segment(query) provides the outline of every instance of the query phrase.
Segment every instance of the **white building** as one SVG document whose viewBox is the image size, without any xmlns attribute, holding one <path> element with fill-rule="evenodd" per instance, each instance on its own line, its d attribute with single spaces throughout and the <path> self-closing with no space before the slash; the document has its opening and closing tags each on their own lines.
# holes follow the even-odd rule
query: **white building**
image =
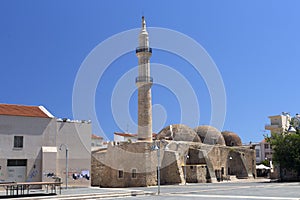
<svg viewBox="0 0 300 200">
<path fill-rule="evenodd" d="M 290 114 L 286 112 L 282 112 L 282 114 L 278 115 L 271 116 L 267 117 L 270 119 L 270 124 L 265 124 L 265 129 L 270 131 L 271 134 L 281 134 L 285 132 L 289 132 L 294 130 L 293 129 L 290 122 L 295 118 L 291 118 Z M 268 160 L 271 161 L 272 159 L 272 149 L 271 145 L 264 140 L 255 145 L 256 153 L 256 160 L 258 164 L 264 160 Z"/>
<path fill-rule="evenodd" d="M 265 127 L 266 130 L 270 130 L 271 133 L 282 134 L 283 132 L 288 130 L 290 126 L 291 117 L 290 117 L 289 113 L 286 113 L 284 112 L 280 115 L 271 116 L 267 117 L 270 119 L 270 124 L 266 124 Z"/>
<path fill-rule="evenodd" d="M 21 182 L 26 181 L 30 182 L 37 181 L 53 181 L 52 177 L 55 176 L 61 177 L 65 185 L 66 179 L 66 153 L 68 153 L 68 184 L 71 186 L 90 186 L 89 176 L 91 163 L 91 123 L 87 121 L 77 121 L 65 119 L 57 119 L 42 106 L 28 106 L 20 105 L 0 104 L 0 181 L 14 181 Z M 74 174 L 82 174 L 85 178 L 73 180 Z"/>
<path fill-rule="evenodd" d="M 265 160 L 271 161 L 272 159 L 272 149 L 271 145 L 264 140 L 260 141 L 262 142 L 251 144 L 254 145 L 255 145 L 256 155 L 256 162 L 257 164 L 260 163 Z"/>
<path fill-rule="evenodd" d="M 290 126 L 291 117 L 290 117 L 289 113 L 282 112 L 282 114 L 278 115 L 271 116 L 267 117 L 270 119 L 270 124 L 266 124 L 265 127 L 265 129 L 270 131 L 272 135 L 273 134 L 282 134 L 284 131 L 288 131 Z M 263 140 L 260 142 L 252 144 L 255 145 L 256 155 L 256 163 L 260 163 L 265 160 L 271 161 L 272 159 L 272 148 L 270 144 L 264 140 Z"/>
<path fill-rule="evenodd" d="M 136 142 L 137 140 L 137 134 L 124 133 L 116 132 L 114 134 L 114 141 L 119 142 L 128 141 L 132 142 Z"/>
<path fill-rule="evenodd" d="M 94 151 L 105 148 L 107 148 L 107 142 L 104 142 L 103 137 L 93 134 L 92 133 L 91 140 L 91 150 Z"/>
</svg>

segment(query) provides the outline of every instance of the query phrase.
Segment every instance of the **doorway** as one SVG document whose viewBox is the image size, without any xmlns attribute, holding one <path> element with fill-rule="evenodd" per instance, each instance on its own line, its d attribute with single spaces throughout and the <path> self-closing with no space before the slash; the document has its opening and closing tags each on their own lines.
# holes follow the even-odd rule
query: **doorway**
<svg viewBox="0 0 300 200">
<path fill-rule="evenodd" d="M 26 178 L 27 166 L 27 160 L 25 159 L 8 159 L 7 162 L 7 172 L 8 176 L 7 181 L 12 182 L 25 182 Z"/>
</svg>

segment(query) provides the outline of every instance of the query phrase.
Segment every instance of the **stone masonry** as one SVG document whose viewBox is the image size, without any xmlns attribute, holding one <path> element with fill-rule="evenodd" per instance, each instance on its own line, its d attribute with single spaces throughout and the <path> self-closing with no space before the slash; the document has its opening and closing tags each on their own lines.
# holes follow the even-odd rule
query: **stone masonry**
<svg viewBox="0 0 300 200">
<path fill-rule="evenodd" d="M 217 182 L 232 176 L 239 178 L 252 178 L 256 176 L 255 157 L 255 151 L 247 147 L 232 147 L 217 145 L 210 145 L 194 142 L 172 141 L 165 141 L 165 144 L 159 143 L 160 150 L 161 184 L 181 184 L 185 183 L 184 169 L 187 169 L 187 182 Z M 157 151 L 152 150 L 152 143 L 146 142 L 141 142 L 133 143 L 124 142 L 120 143 L 110 143 L 108 147 L 107 151 L 94 152 L 92 156 L 92 185 L 103 187 L 130 187 L 149 186 L 157 184 L 157 174 L 156 169 L 158 160 Z M 189 156 L 185 161 L 187 155 Z"/>
<path fill-rule="evenodd" d="M 144 84 L 140 86 L 139 85 L 138 92 L 138 140 L 147 141 L 152 141 L 152 110 L 151 91 L 151 84 Z"/>
</svg>

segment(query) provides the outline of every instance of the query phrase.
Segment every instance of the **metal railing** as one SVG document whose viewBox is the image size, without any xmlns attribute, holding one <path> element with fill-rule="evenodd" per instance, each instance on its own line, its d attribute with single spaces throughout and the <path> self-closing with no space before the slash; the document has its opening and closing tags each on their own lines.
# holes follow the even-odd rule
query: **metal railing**
<svg viewBox="0 0 300 200">
<path fill-rule="evenodd" d="M 148 52 L 152 53 L 152 48 L 146 47 L 137 47 L 136 49 L 136 53 L 143 52 Z"/>
<path fill-rule="evenodd" d="M 136 77 L 136 83 L 140 82 L 144 82 L 153 83 L 153 78 L 149 76 L 138 76 L 140 77 Z"/>
</svg>

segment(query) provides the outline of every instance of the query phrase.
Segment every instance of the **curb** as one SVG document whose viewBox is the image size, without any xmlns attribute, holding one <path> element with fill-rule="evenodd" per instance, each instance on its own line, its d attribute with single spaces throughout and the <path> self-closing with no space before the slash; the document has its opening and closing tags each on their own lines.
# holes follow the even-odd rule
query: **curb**
<svg viewBox="0 0 300 200">
<path fill-rule="evenodd" d="M 29 196 L 17 198 L 11 197 L 12 198 L 17 200 L 18 199 L 26 200 L 29 199 L 36 199 L 43 200 L 50 199 L 61 200 L 80 199 L 85 199 L 104 198 L 125 197 L 136 196 L 144 196 L 149 195 L 153 195 L 157 194 L 153 192 L 137 191 L 129 191 L 130 192 L 111 193 L 113 192 L 103 193 L 94 193 L 80 194 L 62 195 L 44 196 Z M 8 198 L 10 198 L 9 195 Z"/>
</svg>

